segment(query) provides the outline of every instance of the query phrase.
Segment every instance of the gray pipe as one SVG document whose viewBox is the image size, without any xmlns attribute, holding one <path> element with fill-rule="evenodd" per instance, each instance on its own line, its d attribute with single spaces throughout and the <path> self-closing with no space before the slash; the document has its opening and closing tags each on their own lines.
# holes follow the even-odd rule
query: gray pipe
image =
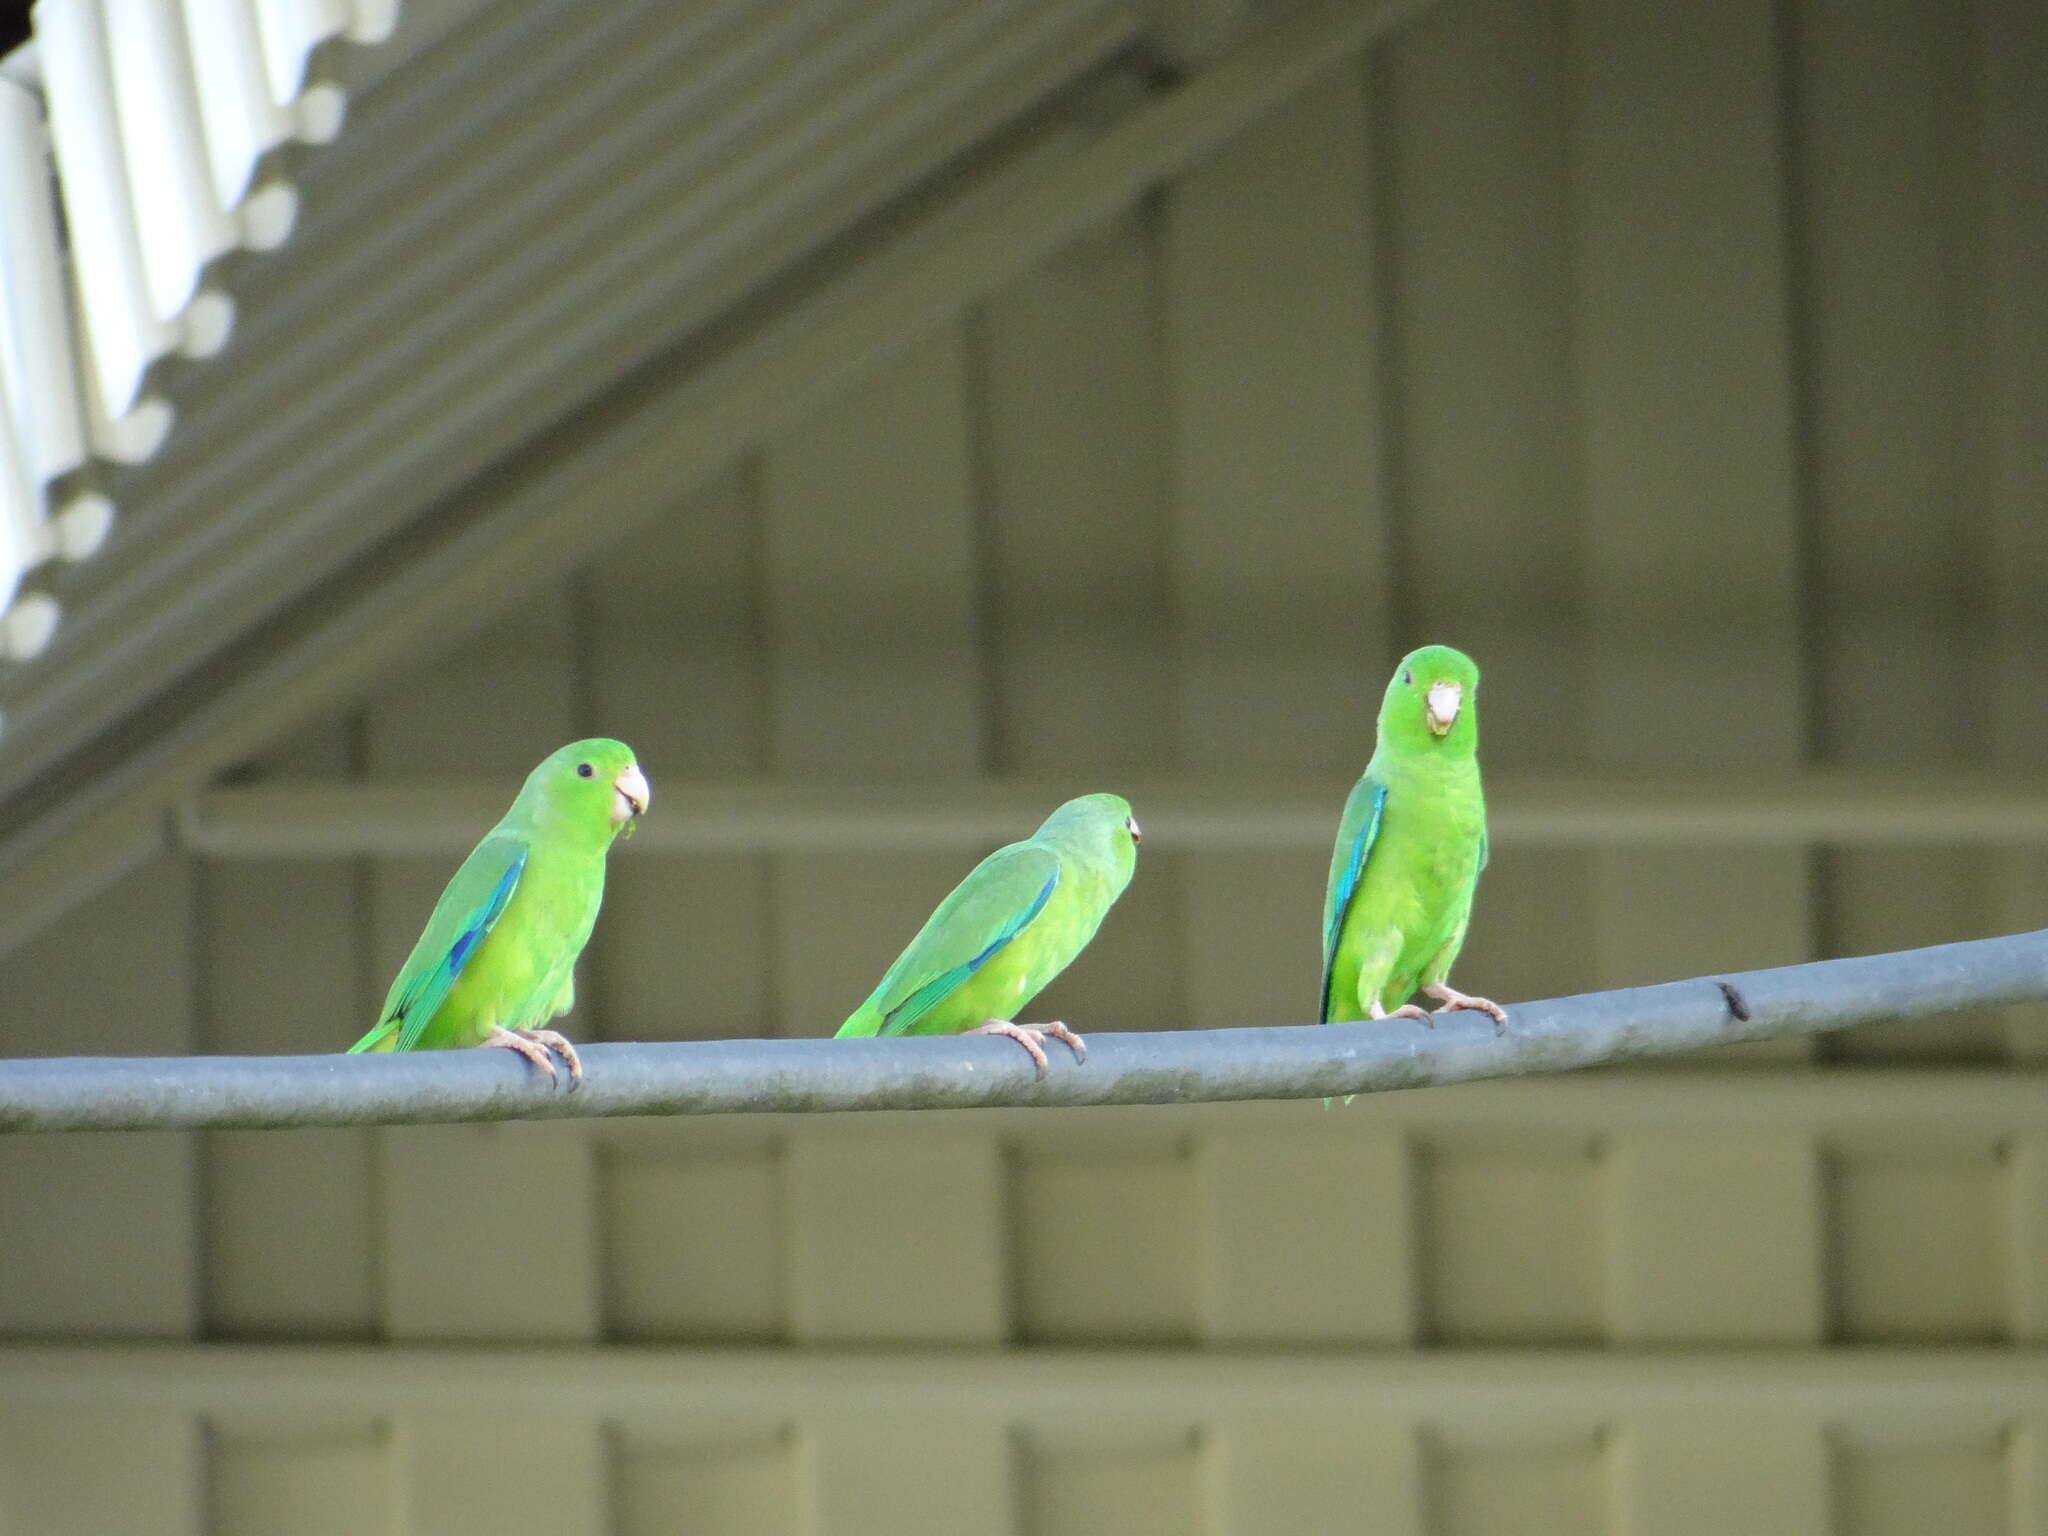
<svg viewBox="0 0 2048 1536">
<path fill-rule="evenodd" d="M 597 1044 L 580 1047 L 588 1078 L 576 1092 L 557 1091 L 510 1051 L 480 1050 L 365 1056 L 16 1059 L 0 1063 L 0 1131 L 336 1126 L 599 1116 L 1170 1103 L 1336 1096 L 1559 1071 L 1707 1047 L 2048 999 L 2048 931 L 1822 962 L 1514 1005 L 1502 1037 L 1484 1015 L 1462 1011 L 1429 1027 L 1415 1021 L 1089 1035 L 1085 1065 L 1053 1042 L 1050 1075 L 1040 1082 L 1017 1044 L 986 1036 L 861 1040 L 816 1039 Z"/>
</svg>

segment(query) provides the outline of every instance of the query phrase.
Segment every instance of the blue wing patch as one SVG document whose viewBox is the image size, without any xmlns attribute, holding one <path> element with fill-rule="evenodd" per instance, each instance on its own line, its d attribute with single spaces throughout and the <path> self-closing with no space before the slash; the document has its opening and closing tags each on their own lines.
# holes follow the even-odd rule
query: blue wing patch
<svg viewBox="0 0 2048 1536">
<path fill-rule="evenodd" d="M 1368 813 L 1353 841 L 1348 860 L 1332 902 L 1326 925 L 1324 970 L 1321 1005 L 1322 1018 L 1328 1019 L 1330 1010 L 1330 991 L 1339 938 L 1348 909 L 1367 864 L 1382 819 L 1388 789 L 1382 784 L 1375 786 Z"/>
<path fill-rule="evenodd" d="M 885 1015 L 876 1033 L 880 1035 L 896 1035 L 904 1033 L 929 1009 L 963 983 L 1023 930 L 1044 908 L 1060 878 L 1060 871 L 1056 867 L 1031 903 L 1001 928 L 993 939 L 982 951 L 965 962 L 937 975 L 919 987 Z"/>
<path fill-rule="evenodd" d="M 472 913 L 441 963 L 422 976 L 417 987 L 401 1000 L 394 1016 L 402 1021 L 397 1051 L 411 1051 L 473 953 L 504 911 L 521 876 L 528 855 L 523 847 L 507 868 L 485 902 Z"/>
</svg>

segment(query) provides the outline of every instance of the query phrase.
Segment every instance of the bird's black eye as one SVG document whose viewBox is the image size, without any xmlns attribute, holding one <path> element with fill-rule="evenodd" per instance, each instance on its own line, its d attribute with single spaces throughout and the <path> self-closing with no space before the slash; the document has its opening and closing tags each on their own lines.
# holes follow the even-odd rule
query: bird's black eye
<svg viewBox="0 0 2048 1536">
<path fill-rule="evenodd" d="M 1413 686 L 1414 680 L 1412 670 L 1404 669 L 1402 681 L 1406 686 Z"/>
<path fill-rule="evenodd" d="M 579 763 L 576 770 L 579 776 L 587 779 L 593 776 L 594 770 L 593 765 L 587 762 Z"/>
</svg>

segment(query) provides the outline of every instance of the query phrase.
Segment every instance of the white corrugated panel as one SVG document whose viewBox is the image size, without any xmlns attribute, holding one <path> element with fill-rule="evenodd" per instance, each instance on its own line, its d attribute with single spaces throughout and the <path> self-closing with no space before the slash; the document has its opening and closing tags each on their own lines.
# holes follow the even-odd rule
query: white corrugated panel
<svg viewBox="0 0 2048 1536">
<path fill-rule="evenodd" d="M 10 81 L 0 80 L 0 373 L 29 448 L 32 473 L 44 484 L 82 466 L 87 455 L 76 355 L 66 320 L 65 280 L 59 250 L 52 183 L 40 103 L 31 92 Z"/>
<path fill-rule="evenodd" d="M 256 0 L 272 97 L 280 108 L 289 108 L 305 88 L 311 56 L 320 45 L 345 33 L 353 20 L 343 0 Z"/>
<path fill-rule="evenodd" d="M 233 231 L 213 184 L 180 11 L 175 0 L 103 0 L 113 89 L 132 212 L 153 319 L 173 330 L 180 348 L 193 355 L 208 355 L 224 345 L 231 308 L 223 294 L 202 292 L 204 268 L 233 245 Z"/>
<path fill-rule="evenodd" d="M 104 12 L 90 0 L 48 0 L 35 13 L 50 128 L 70 240 L 70 258 L 85 333 L 84 347 L 98 399 L 111 423 L 129 415 L 142 400 L 147 368 L 171 348 L 171 329 L 154 314 L 115 101 L 115 87 Z"/>
<path fill-rule="evenodd" d="M 375 44 L 388 40 L 396 28 L 399 9 L 398 0 L 354 0 L 349 8 L 350 18 L 346 35 L 356 43 Z"/>
<path fill-rule="evenodd" d="M 270 97 L 259 24 L 249 0 L 184 0 L 183 8 L 216 198 L 222 208 L 235 209 L 252 189 L 261 159 L 290 136 L 287 116 Z"/>
<path fill-rule="evenodd" d="M 11 390 L 0 389 L 0 615 L 4 615 L 14 598 L 23 572 L 38 561 L 38 495 L 26 463 L 26 448 Z"/>
<path fill-rule="evenodd" d="M 44 521 L 43 482 L 82 461 L 82 432 L 75 412 L 66 408 L 77 400 L 67 338 L 54 329 L 53 317 L 62 313 L 62 293 L 39 114 L 30 95 L 15 83 L 0 80 L 0 659 L 26 659 L 47 645 L 57 612 L 55 601 L 37 593 L 17 599 L 22 578 L 52 552 L 56 531 Z"/>
</svg>

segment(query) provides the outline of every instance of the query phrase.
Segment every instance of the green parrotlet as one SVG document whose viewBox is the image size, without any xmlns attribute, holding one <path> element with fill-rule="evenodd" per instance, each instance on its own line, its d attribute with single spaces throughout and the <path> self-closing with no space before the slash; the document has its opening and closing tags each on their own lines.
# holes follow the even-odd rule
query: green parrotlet
<svg viewBox="0 0 2048 1536">
<path fill-rule="evenodd" d="M 983 859 L 939 905 L 871 994 L 837 1032 L 839 1037 L 988 1032 L 1014 1039 L 1029 1053 L 1041 1078 L 1048 1065 L 1042 1042 L 1047 1035 L 1062 1041 L 1085 1061 L 1085 1042 L 1062 1022 L 1030 1027 L 1014 1023 L 1016 1013 L 1083 951 L 1132 876 L 1140 830 L 1124 798 L 1099 792 L 1060 805 L 1030 839 L 1000 848 Z"/>
<path fill-rule="evenodd" d="M 593 929 L 602 900 L 607 851 L 617 834 L 647 810 L 650 788 L 627 745 L 602 738 L 574 742 L 554 752 L 534 769 L 504 817 L 465 859 L 441 895 L 421 936 L 393 982 L 376 1024 L 349 1053 L 498 1046 L 516 1051 L 559 1083 L 549 1047 L 567 1064 L 572 1088 L 583 1077 L 580 1060 L 567 1038 L 540 1025 L 571 1010 L 574 998 L 573 968 Z"/>
<path fill-rule="evenodd" d="M 1491 1014 L 1497 1034 L 1504 1030 L 1507 1014 L 1497 1003 L 1451 989 L 1447 978 L 1466 936 L 1477 878 L 1488 860 L 1485 815 L 1478 760 L 1477 667 L 1469 657 L 1448 646 L 1431 645 L 1405 656 L 1387 687 L 1378 718 L 1376 751 L 1345 804 L 1333 851 L 1324 913 L 1322 1022 L 1397 1017 L 1432 1019 L 1421 1007 L 1405 1001 L 1417 988 L 1442 1003 L 1438 1012 L 1471 1008 Z"/>
</svg>

